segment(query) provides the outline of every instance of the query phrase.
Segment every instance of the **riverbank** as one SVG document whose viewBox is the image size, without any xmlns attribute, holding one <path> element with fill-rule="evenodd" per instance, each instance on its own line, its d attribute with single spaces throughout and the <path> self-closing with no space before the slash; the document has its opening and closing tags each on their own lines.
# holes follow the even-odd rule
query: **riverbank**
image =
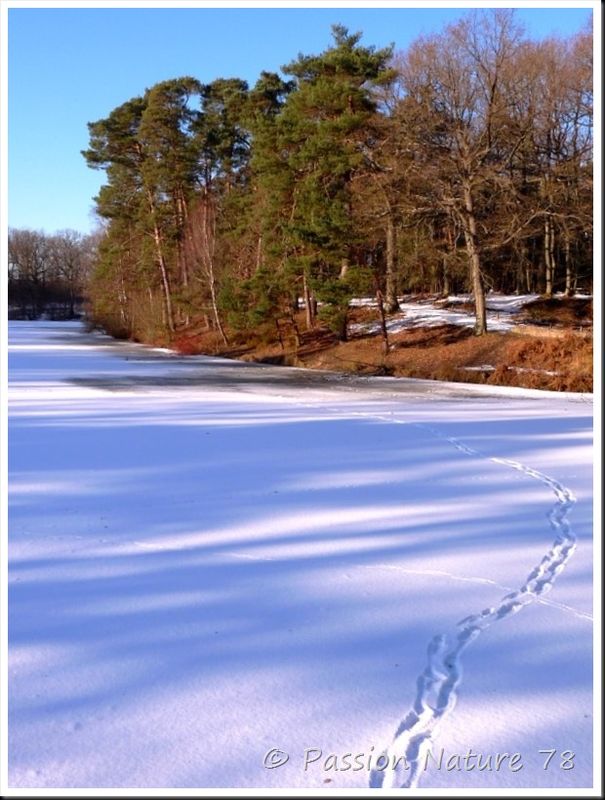
<svg viewBox="0 0 605 800">
<path fill-rule="evenodd" d="M 368 302 L 351 309 L 348 341 L 340 341 L 323 325 L 309 331 L 304 330 L 304 313 L 276 337 L 274 332 L 259 331 L 234 334 L 226 346 L 214 330 L 194 326 L 177 334 L 170 346 L 179 353 L 187 355 L 206 354 L 270 364 L 339 371 L 344 373 L 370 376 L 376 375 L 518 387 L 556 391 L 591 392 L 593 387 L 592 302 L 586 298 L 544 300 L 533 296 L 522 298 L 500 296 L 493 299 L 487 334 L 478 338 L 472 331 L 472 312 L 464 298 L 448 302 L 430 300 L 402 303 L 402 311 L 387 319 L 388 353 L 380 330 L 378 310 Z"/>
</svg>

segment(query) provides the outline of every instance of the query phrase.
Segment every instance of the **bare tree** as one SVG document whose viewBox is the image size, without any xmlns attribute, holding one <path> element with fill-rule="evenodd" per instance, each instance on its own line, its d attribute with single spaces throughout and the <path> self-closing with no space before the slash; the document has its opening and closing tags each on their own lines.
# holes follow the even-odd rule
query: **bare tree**
<svg viewBox="0 0 605 800">
<path fill-rule="evenodd" d="M 38 318 L 44 311 L 49 270 L 48 241 L 43 232 L 26 229 L 11 229 L 9 233 L 8 241 L 9 273 L 11 280 L 13 297 L 17 297 L 24 313 L 31 318 Z"/>
<path fill-rule="evenodd" d="M 481 224 L 481 199 L 487 194 L 493 195 L 507 179 L 507 169 L 515 153 L 527 135 L 527 128 L 512 125 L 505 88 L 511 83 L 521 39 L 521 29 L 515 24 L 512 10 L 501 9 L 494 11 L 472 13 L 461 21 L 447 28 L 444 34 L 420 40 L 413 45 L 405 56 L 402 72 L 407 94 L 425 111 L 427 139 L 418 148 L 424 150 L 423 167 L 430 180 L 433 197 L 446 212 L 456 217 L 464 235 L 476 316 L 475 332 L 479 335 L 487 331 L 484 281 L 482 265 L 484 247 L 491 243 Z"/>
<path fill-rule="evenodd" d="M 88 237 L 74 230 L 63 230 L 48 238 L 48 249 L 49 265 L 53 276 L 60 285 L 63 293 L 67 295 L 68 305 L 68 316 L 72 319 L 75 315 L 75 306 L 78 299 L 82 296 L 90 266 L 92 253 Z"/>
</svg>

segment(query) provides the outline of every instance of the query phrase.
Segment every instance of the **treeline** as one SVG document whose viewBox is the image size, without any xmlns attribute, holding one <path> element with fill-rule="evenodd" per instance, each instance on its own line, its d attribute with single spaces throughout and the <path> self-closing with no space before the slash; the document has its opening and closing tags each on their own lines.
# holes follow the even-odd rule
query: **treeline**
<svg viewBox="0 0 605 800">
<path fill-rule="evenodd" d="M 84 154 L 89 167 L 106 170 L 107 180 L 96 199 L 98 215 L 108 221 L 89 289 L 93 319 L 114 334 L 154 341 L 200 325 L 213 328 L 226 344 L 234 332 L 268 331 L 298 339 L 302 308 L 309 329 L 320 319 L 344 340 L 351 297 L 372 293 L 385 313 L 397 311 L 397 296 L 409 292 L 473 291 L 477 334 L 485 333 L 485 291 L 573 293 L 578 285 L 589 292 L 592 282 L 592 34 L 588 30 L 567 39 L 527 40 L 510 10 L 473 12 L 440 34 L 420 38 L 403 53 L 361 45 L 361 35 L 333 25 L 333 44 L 320 55 L 300 55 L 278 74 L 263 71 L 253 88 L 238 78 L 218 79 L 206 85 L 190 76 L 161 82 L 89 125 L 90 143 Z"/>
<path fill-rule="evenodd" d="M 96 257 L 96 250 L 99 234 L 84 235 L 74 230 L 64 230 L 53 234 L 27 229 L 10 229 L 8 237 L 8 298 L 10 318 L 33 320 L 45 316 L 55 319 L 71 319 L 81 315 L 88 283 Z"/>
</svg>

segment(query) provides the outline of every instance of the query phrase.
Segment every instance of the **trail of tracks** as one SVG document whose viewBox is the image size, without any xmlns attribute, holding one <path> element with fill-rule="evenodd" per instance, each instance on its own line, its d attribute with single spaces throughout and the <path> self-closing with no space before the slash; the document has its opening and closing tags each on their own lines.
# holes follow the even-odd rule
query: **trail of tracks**
<svg viewBox="0 0 605 800">
<path fill-rule="evenodd" d="M 462 655 L 465 649 L 492 625 L 518 612 L 550 591 L 576 549 L 577 541 L 567 517 L 576 500 L 572 491 L 548 475 L 518 461 L 488 456 L 458 440 L 426 424 L 396 418 L 393 413 L 351 412 L 343 414 L 342 410 L 329 409 L 322 405 L 325 410 L 331 410 L 338 417 L 351 416 L 384 421 L 393 424 L 411 425 L 449 443 L 466 455 L 482 458 L 516 471 L 543 484 L 554 494 L 555 502 L 547 515 L 554 537 L 554 541 L 539 563 L 533 567 L 519 589 L 505 594 L 496 605 L 470 615 L 459 621 L 452 632 L 434 636 L 428 645 L 426 665 L 417 680 L 417 691 L 412 707 L 401 722 L 390 745 L 384 751 L 380 763 L 383 768 L 370 771 L 369 788 L 417 788 L 427 754 L 430 750 L 441 721 L 452 712 L 455 706 L 462 677 Z M 297 403 L 304 406 L 318 408 L 314 403 Z"/>
<path fill-rule="evenodd" d="M 449 442 L 461 452 L 474 457 L 479 456 L 514 470 L 542 483 L 554 494 L 555 502 L 548 515 L 550 526 L 555 536 L 553 543 L 541 560 L 530 572 L 519 589 L 503 596 L 497 604 L 462 619 L 451 633 L 436 635 L 428 644 L 426 665 L 417 680 L 417 691 L 413 705 L 401 722 L 390 745 L 384 751 L 381 765 L 388 764 L 393 768 L 371 771 L 370 788 L 417 788 L 426 757 L 442 720 L 454 710 L 462 677 L 462 654 L 467 647 L 492 625 L 516 613 L 548 592 L 575 551 L 576 539 L 567 518 L 575 500 L 573 493 L 553 478 L 520 462 L 508 459 L 485 456 L 457 439 L 447 436 L 423 423 L 413 423 L 389 417 L 362 414 L 400 424 L 411 424 Z"/>
</svg>

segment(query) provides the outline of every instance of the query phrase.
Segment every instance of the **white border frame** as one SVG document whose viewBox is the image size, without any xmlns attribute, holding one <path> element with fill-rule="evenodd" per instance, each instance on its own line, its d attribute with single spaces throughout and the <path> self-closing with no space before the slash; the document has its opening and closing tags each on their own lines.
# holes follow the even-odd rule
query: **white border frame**
<svg viewBox="0 0 605 800">
<path fill-rule="evenodd" d="M 365 8 L 380 9 L 403 8 L 458 8 L 462 11 L 474 8 L 584 8 L 593 10 L 594 72 L 594 216 L 595 225 L 594 250 L 594 281 L 595 313 L 594 322 L 595 348 L 594 371 L 594 508 L 594 610 L 595 614 L 594 647 L 594 788 L 590 789 L 468 789 L 435 790 L 429 789 L 399 790 L 394 793 L 410 796 L 445 797 L 489 796 L 498 797 L 526 796 L 528 792 L 537 797 L 602 797 L 601 678 L 602 668 L 601 604 L 602 598 L 602 547 L 601 543 L 602 499 L 600 494 L 602 461 L 602 352 L 602 233 L 600 225 L 602 212 L 602 7 L 598 0 L 542 0 L 468 0 L 456 4 L 442 0 L 378 0 L 290 0 L 249 0 L 188 0 L 71 0 L 0 0 L 0 240 L 0 287 L 0 501 L 0 716 L 0 794 L 4 797 L 164 797 L 168 793 L 175 797 L 207 796 L 248 797 L 284 796 L 295 797 L 321 796 L 340 797 L 386 796 L 386 792 L 373 789 L 346 790 L 322 789 L 125 789 L 8 789 L 8 668 L 6 655 L 8 646 L 7 481 L 7 411 L 8 362 L 7 340 L 8 328 L 7 286 L 8 132 L 8 10 L 12 8 L 220 8 Z"/>
</svg>

